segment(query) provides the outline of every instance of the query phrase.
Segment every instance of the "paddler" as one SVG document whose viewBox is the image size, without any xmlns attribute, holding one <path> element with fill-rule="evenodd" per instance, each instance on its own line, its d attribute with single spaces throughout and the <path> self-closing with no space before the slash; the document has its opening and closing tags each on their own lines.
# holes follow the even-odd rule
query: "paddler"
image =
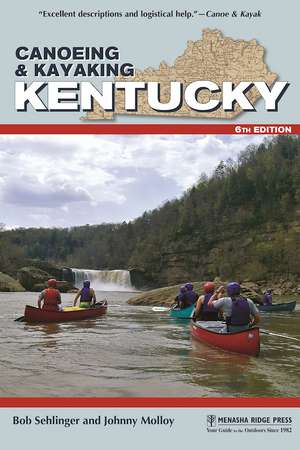
<svg viewBox="0 0 300 450">
<path fill-rule="evenodd" d="M 186 288 L 185 286 L 181 286 L 178 294 L 175 298 L 175 300 L 174 307 L 177 308 L 183 309 L 184 307 L 184 297 L 186 292 Z"/>
<path fill-rule="evenodd" d="M 215 289 L 215 284 L 212 282 L 206 282 L 203 286 L 204 295 L 201 295 L 198 300 L 193 316 L 193 320 L 212 321 L 218 321 L 218 312 L 212 305 L 208 306 L 208 303 L 214 293 Z M 221 291 L 218 295 L 221 296 Z"/>
<path fill-rule="evenodd" d="M 83 287 L 76 295 L 74 301 L 74 306 L 76 306 L 77 301 L 80 297 L 80 308 L 89 308 L 95 306 L 96 300 L 96 295 L 94 289 L 90 287 L 90 281 L 86 279 L 83 283 Z"/>
<path fill-rule="evenodd" d="M 48 284 L 48 288 L 44 289 L 40 294 L 38 298 L 38 307 L 44 309 L 53 311 L 62 310 L 61 301 L 61 296 L 59 291 L 57 288 L 57 281 L 54 279 L 49 279 L 47 283 Z"/>
<path fill-rule="evenodd" d="M 272 291 L 271 289 L 267 289 L 264 293 L 263 298 L 263 305 L 266 306 L 272 305 Z"/>
<path fill-rule="evenodd" d="M 260 322 L 260 317 L 259 312 L 252 300 L 246 298 L 241 295 L 241 288 L 238 282 L 232 282 L 227 285 L 227 297 L 222 297 L 218 299 L 218 295 L 224 290 L 223 285 L 213 294 L 208 302 L 208 306 L 212 306 L 217 310 L 221 309 L 224 313 L 227 326 L 225 332 L 231 332 L 244 330 Z"/>
<path fill-rule="evenodd" d="M 198 293 L 195 292 L 193 284 L 190 282 L 189 282 L 185 284 L 186 292 L 184 295 L 184 299 L 185 307 L 189 307 L 190 306 L 195 305 L 199 297 Z"/>
</svg>

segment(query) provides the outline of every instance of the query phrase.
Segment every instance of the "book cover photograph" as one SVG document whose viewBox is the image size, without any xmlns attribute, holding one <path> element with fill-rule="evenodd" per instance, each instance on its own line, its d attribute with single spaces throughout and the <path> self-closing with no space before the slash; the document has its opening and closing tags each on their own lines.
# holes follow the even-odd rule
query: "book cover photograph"
<svg viewBox="0 0 300 450">
<path fill-rule="evenodd" d="M 204 445 L 234 449 L 267 445 L 295 449 L 299 447 L 300 365 L 300 154 L 298 28 L 299 5 L 289 0 L 278 7 L 265 1 L 162 2 L 152 1 L 32 1 L 25 5 L 14 2 L 4 5 L 1 18 L 0 195 L 0 372 L 0 427 L 6 449 L 50 449 L 54 444 L 76 450 L 87 444 L 114 449 L 118 446 L 151 449 L 164 446 L 179 449 L 196 434 Z"/>
</svg>

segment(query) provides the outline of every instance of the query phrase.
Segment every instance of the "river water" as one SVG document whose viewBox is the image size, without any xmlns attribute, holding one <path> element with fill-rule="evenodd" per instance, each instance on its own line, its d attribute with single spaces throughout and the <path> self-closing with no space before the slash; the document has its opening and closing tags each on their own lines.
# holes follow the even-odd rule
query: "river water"
<svg viewBox="0 0 300 450">
<path fill-rule="evenodd" d="M 186 396 L 190 397 L 225 396 L 300 396 L 300 342 L 263 335 L 261 339 L 261 354 L 257 358 L 225 352 L 196 342 L 190 338 L 188 321 L 170 319 L 167 312 L 154 313 L 151 307 L 126 305 L 126 301 L 133 295 L 126 292 L 98 292 L 97 299 L 107 298 L 111 306 L 106 316 L 95 319 L 70 323 L 30 325 L 22 322 L 14 322 L 15 318 L 23 314 L 25 303 L 35 305 L 37 294 L 29 293 L 0 293 L 0 369 L 1 373 L 0 396 Z M 294 313 L 271 313 L 262 315 L 262 328 L 270 331 L 300 338 L 300 307 L 299 302 Z M 72 304 L 74 294 L 63 294 L 62 299 L 65 306 Z"/>
</svg>

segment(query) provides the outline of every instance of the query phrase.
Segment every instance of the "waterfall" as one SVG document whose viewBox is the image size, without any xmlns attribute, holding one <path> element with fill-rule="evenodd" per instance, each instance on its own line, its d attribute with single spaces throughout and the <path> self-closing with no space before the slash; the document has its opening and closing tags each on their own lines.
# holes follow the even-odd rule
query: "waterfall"
<svg viewBox="0 0 300 450">
<path fill-rule="evenodd" d="M 98 270 L 80 269 L 72 268 L 75 280 L 75 285 L 77 288 L 81 288 L 84 280 L 89 280 L 91 283 L 91 287 L 96 290 L 107 291 L 135 291 L 131 284 L 130 273 L 128 270 Z"/>
</svg>

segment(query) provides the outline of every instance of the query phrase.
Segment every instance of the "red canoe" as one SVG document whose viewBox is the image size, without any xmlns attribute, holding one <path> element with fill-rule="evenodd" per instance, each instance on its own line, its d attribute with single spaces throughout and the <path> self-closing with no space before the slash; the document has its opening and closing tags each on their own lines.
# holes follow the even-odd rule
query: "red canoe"
<svg viewBox="0 0 300 450">
<path fill-rule="evenodd" d="M 260 339 L 259 328 L 255 327 L 242 331 L 226 333 L 220 333 L 220 325 L 212 326 L 208 326 L 209 322 L 191 322 L 191 335 L 197 340 L 204 342 L 231 352 L 240 353 L 254 356 L 258 356 L 260 351 Z"/>
<path fill-rule="evenodd" d="M 67 308 L 63 311 L 53 311 L 42 309 L 37 308 L 32 306 L 26 305 L 25 310 L 24 317 L 24 321 L 31 323 L 44 322 L 63 322 L 70 321 L 81 320 L 98 317 L 106 313 L 107 311 L 107 303 L 97 306 L 93 308 Z"/>
</svg>

